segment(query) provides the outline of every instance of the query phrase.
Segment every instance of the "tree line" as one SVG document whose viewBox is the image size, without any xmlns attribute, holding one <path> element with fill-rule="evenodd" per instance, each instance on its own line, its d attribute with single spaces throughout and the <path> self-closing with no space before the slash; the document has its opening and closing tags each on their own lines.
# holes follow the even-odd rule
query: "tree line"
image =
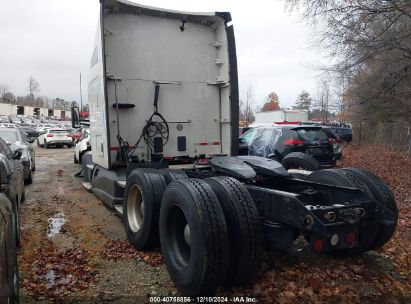
<svg viewBox="0 0 411 304">
<path fill-rule="evenodd" d="M 41 107 L 60 110 L 70 110 L 74 106 L 78 106 L 77 101 L 69 101 L 62 98 L 50 98 L 46 96 L 40 96 L 39 94 L 41 90 L 39 82 L 32 76 L 30 76 L 27 82 L 27 95 L 23 96 L 17 96 L 13 94 L 10 90 L 9 86 L 5 83 L 0 84 L 0 101 L 4 103 L 13 104 L 23 106 Z"/>
<path fill-rule="evenodd" d="M 349 122 L 353 124 L 370 125 L 383 124 L 393 122 L 411 124 L 411 0 L 389 0 L 381 1 L 359 0 L 286 0 L 286 4 L 289 10 L 298 12 L 314 33 L 314 44 L 327 54 L 330 64 L 314 67 L 323 74 L 318 84 L 318 91 L 315 97 L 304 91 L 299 94 L 293 108 L 309 110 L 312 117 L 317 117 L 324 121 L 337 118 L 341 122 Z M 249 113 L 252 106 L 253 101 L 249 92 L 242 100 L 240 106 L 240 119 L 249 122 L 253 115 Z M 262 111 L 280 109 L 279 98 L 275 93 L 270 93 L 265 104 L 257 110 Z"/>
<path fill-rule="evenodd" d="M 395 122 L 411 123 L 411 0 L 390 0 L 380 1 L 358 0 L 285 0 L 290 10 L 298 11 L 315 32 L 317 37 L 316 44 L 325 50 L 328 54 L 331 64 L 319 68 L 333 81 L 333 86 L 338 92 L 338 110 L 349 117 L 352 122 L 372 124 Z"/>
</svg>

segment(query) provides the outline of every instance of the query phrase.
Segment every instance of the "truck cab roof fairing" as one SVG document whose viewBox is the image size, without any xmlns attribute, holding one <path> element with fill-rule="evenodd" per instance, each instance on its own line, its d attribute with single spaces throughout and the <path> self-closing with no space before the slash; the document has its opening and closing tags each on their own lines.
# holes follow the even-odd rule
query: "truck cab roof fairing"
<svg viewBox="0 0 411 304">
<path fill-rule="evenodd" d="M 155 15 L 162 16 L 166 13 L 168 18 L 181 18 L 181 14 L 182 15 L 189 17 L 191 22 L 195 22 L 197 18 L 201 22 L 205 15 L 211 17 L 218 16 L 224 19 L 226 23 L 231 21 L 231 14 L 228 12 L 196 12 L 180 11 L 149 6 L 140 4 L 133 2 L 125 0 L 99 0 L 104 6 L 105 9 L 112 9 L 115 11 L 120 12 L 122 7 L 128 9 L 128 10 L 132 8 L 136 9 L 136 13 L 143 13 L 147 15 Z"/>
</svg>

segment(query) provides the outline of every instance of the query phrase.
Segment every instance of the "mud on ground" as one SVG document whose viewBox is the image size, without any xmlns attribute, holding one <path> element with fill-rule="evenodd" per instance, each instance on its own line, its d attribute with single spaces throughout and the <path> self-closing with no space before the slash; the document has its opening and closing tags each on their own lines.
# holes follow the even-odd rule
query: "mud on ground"
<svg viewBox="0 0 411 304">
<path fill-rule="evenodd" d="M 62 303 L 143 303 L 148 302 L 150 296 L 170 296 L 178 294 L 168 275 L 159 250 L 146 253 L 136 251 L 127 242 L 121 219 L 98 199 L 81 186 L 81 179 L 73 177 L 81 168 L 73 163 L 73 149 L 46 149 L 36 148 L 36 169 L 32 185 L 26 187 L 26 202 L 21 206 L 22 244 L 19 252 L 21 295 L 21 303 Z M 407 197 L 401 204 L 399 226 L 394 239 L 377 252 L 372 252 L 359 256 L 337 259 L 311 252 L 302 239 L 285 252 L 267 251 L 262 271 L 255 280 L 240 288 L 218 291 L 221 296 L 254 296 L 259 302 L 278 303 L 411 303 L 411 260 L 410 256 L 411 208 Z M 355 166 L 361 148 L 347 150 L 346 157 L 343 162 Z M 404 170 L 404 163 L 411 165 L 404 159 L 399 170 Z M 411 190 L 399 187 L 404 193 Z M 396 164 L 391 162 L 389 170 Z M 371 157 L 366 152 L 364 157 Z"/>
</svg>

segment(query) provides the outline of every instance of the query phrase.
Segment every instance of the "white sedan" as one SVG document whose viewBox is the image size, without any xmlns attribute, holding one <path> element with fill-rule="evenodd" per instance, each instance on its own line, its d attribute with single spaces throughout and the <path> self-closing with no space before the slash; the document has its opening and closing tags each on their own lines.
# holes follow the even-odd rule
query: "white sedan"
<svg viewBox="0 0 411 304">
<path fill-rule="evenodd" d="M 51 146 L 62 146 L 66 145 L 69 148 L 73 147 L 72 146 L 72 139 L 70 134 L 67 130 L 59 128 L 50 128 L 52 129 L 47 129 L 45 133 L 39 136 L 37 140 L 37 145 L 40 147 L 48 148 Z"/>
<path fill-rule="evenodd" d="M 82 161 L 82 157 L 85 152 L 91 150 L 90 141 L 90 130 L 87 128 L 85 128 L 82 133 L 81 137 L 77 143 L 76 142 L 75 148 L 74 159 L 74 163 L 81 163 Z"/>
</svg>

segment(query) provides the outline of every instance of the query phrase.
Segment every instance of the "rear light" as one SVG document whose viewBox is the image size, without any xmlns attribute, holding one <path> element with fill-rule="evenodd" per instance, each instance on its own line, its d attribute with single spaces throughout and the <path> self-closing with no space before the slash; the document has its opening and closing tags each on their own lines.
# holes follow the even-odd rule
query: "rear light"
<svg viewBox="0 0 411 304">
<path fill-rule="evenodd" d="M 68 137 L 72 137 L 72 135 L 70 134 L 65 135 Z"/>
<path fill-rule="evenodd" d="M 328 141 L 329 144 L 333 144 L 337 142 L 336 141 L 334 138 L 329 138 Z"/>
<path fill-rule="evenodd" d="M 297 139 L 288 139 L 284 141 L 284 144 L 287 145 L 301 145 L 305 143 L 303 140 Z"/>
<path fill-rule="evenodd" d="M 356 238 L 356 236 L 354 232 L 349 232 L 348 234 L 347 232 L 345 239 L 347 244 L 351 246 L 354 245 Z"/>
<path fill-rule="evenodd" d="M 47 137 L 54 137 L 54 134 L 47 134 Z"/>
<path fill-rule="evenodd" d="M 209 159 L 205 158 L 200 158 L 197 163 L 200 164 L 208 164 L 209 163 Z"/>
<path fill-rule="evenodd" d="M 323 251 L 324 243 L 323 245 L 323 240 L 319 239 L 318 239 L 316 240 L 315 240 L 313 245 L 314 251 L 318 252 L 322 252 Z"/>
</svg>

